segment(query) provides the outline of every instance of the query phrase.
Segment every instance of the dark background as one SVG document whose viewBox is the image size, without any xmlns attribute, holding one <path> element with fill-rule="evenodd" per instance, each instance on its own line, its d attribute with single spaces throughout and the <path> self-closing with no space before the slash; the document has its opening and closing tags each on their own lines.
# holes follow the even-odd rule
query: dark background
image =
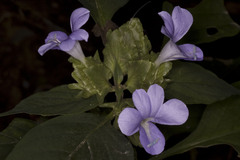
<svg viewBox="0 0 240 160">
<path fill-rule="evenodd" d="M 63 52 L 54 50 L 48 51 L 44 56 L 40 56 L 37 51 L 40 46 L 44 43 L 44 40 L 49 32 L 58 30 L 70 32 L 70 16 L 73 10 L 82 6 L 77 0 L 0 0 L 0 113 L 12 108 L 23 99 L 34 93 L 47 90 L 59 85 L 74 82 L 71 77 L 72 67 L 68 60 L 68 55 Z M 240 80 L 240 34 L 235 36 L 223 38 L 211 43 L 198 45 L 204 52 L 205 60 L 199 64 L 212 71 L 227 82 L 232 83 Z M 162 23 L 161 19 L 157 14 L 161 9 L 162 0 L 153 0 L 136 13 L 136 12 L 142 6 L 150 0 L 130 0 L 128 4 L 122 8 L 114 15 L 113 20 L 119 26 L 129 20 L 135 13 L 135 17 L 139 17 L 142 23 L 145 31 L 151 42 L 154 51 L 159 51 L 161 46 L 159 44 L 163 36 L 160 32 Z M 221 145 L 223 146 L 211 147 L 208 149 L 199 149 L 200 153 L 197 159 L 217 159 L 222 160 L 229 159 L 237 159 L 235 151 L 229 146 Z M 97 49 L 103 49 L 101 38 L 93 36 L 92 30 L 94 26 L 94 20 L 91 18 L 82 28 L 87 30 L 90 34 L 89 43 L 81 41 L 82 48 L 86 56 L 93 55 Z M 240 24 L 240 0 L 225 0 L 225 6 L 234 21 Z M 202 0 L 169 0 L 175 5 L 179 5 L 182 7 L 192 7 L 198 4 Z M 8 124 L 12 120 L 13 116 L 0 118 L 0 130 L 4 129 Z M 180 159 L 182 158 L 177 156 L 171 159 Z"/>
</svg>

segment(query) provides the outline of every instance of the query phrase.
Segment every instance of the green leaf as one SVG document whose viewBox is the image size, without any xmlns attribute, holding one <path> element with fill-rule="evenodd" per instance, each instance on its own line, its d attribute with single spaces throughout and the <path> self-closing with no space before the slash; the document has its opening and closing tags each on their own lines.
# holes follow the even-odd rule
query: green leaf
<svg viewBox="0 0 240 160">
<path fill-rule="evenodd" d="M 109 124 L 104 125 L 100 123 L 101 119 L 97 118 L 95 115 L 86 113 L 79 114 L 62 116 L 57 117 L 39 125 L 28 132 L 21 141 L 17 144 L 13 150 L 9 155 L 6 160 L 65 160 L 81 160 L 85 159 L 100 160 L 120 160 L 125 159 L 129 160 L 134 159 L 133 154 L 133 150 L 131 145 L 124 135 L 119 131 L 118 131 Z"/>
<path fill-rule="evenodd" d="M 133 18 L 128 22 L 120 27 L 120 28 L 113 31 L 109 31 L 107 35 L 107 42 L 105 45 L 105 49 L 103 50 L 104 58 L 104 62 L 106 66 L 110 69 L 114 76 L 114 74 L 116 66 L 120 67 L 122 74 L 126 74 L 128 70 L 128 65 L 130 61 L 139 60 L 148 60 L 150 49 L 151 51 L 151 46 L 150 42 L 147 37 L 147 36 L 144 35 L 143 30 L 141 23 L 139 19 Z"/>
<path fill-rule="evenodd" d="M 171 63 L 166 63 L 158 67 L 156 67 L 154 63 L 155 59 L 153 58 L 155 53 L 150 54 L 151 49 L 151 45 L 146 35 L 144 35 L 142 26 L 140 20 L 133 17 L 130 21 L 120 27 L 120 28 L 113 31 L 109 31 L 107 35 L 107 42 L 103 51 L 104 57 L 104 64 L 111 70 L 114 80 L 117 81 L 118 85 L 120 84 L 124 76 L 127 76 L 127 80 L 125 84 L 121 84 L 132 93 L 135 89 L 144 88 L 148 88 L 150 84 L 156 83 L 161 84 L 163 81 L 163 77 L 168 73 L 171 68 Z"/>
<path fill-rule="evenodd" d="M 91 109 L 95 108 L 98 104 L 97 97 L 93 96 L 87 99 L 76 97 L 79 92 L 78 90 L 73 90 L 68 88 L 67 85 L 63 85 L 55 88 L 48 91 L 37 93 L 23 100 L 16 106 L 11 110 L 0 114 L 0 117 L 14 114 L 23 113 L 38 115 L 47 116 L 62 115 L 76 113 L 84 112 Z"/>
<path fill-rule="evenodd" d="M 240 89 L 240 81 L 236 81 L 238 82 L 234 82 L 232 85 L 237 88 Z"/>
<path fill-rule="evenodd" d="M 172 64 L 171 62 L 164 63 L 162 64 L 158 67 L 152 62 L 144 60 L 138 60 L 140 61 L 135 61 L 129 62 L 128 69 L 128 79 L 126 83 L 126 88 L 131 92 L 135 91 L 137 89 L 141 88 L 147 90 L 151 84 L 152 84 L 156 83 L 161 85 L 164 81 L 164 76 L 171 70 Z"/>
<path fill-rule="evenodd" d="M 239 25 L 233 21 L 225 8 L 224 4 L 224 0 L 202 0 L 200 4 L 193 8 L 189 8 L 188 10 L 192 13 L 194 20 L 192 27 L 191 27 L 189 32 L 184 36 L 183 41 L 188 43 L 190 42 L 194 44 L 211 42 L 224 37 L 228 37 L 236 35 L 239 33 L 240 29 Z"/>
<path fill-rule="evenodd" d="M 150 86 L 149 85 L 148 83 L 147 86 L 145 86 L 144 81 L 145 80 L 147 75 L 151 68 L 154 64 L 148 61 L 138 60 L 140 61 L 134 61 L 129 64 L 128 69 L 129 67 L 128 74 L 128 79 L 126 83 L 126 86 L 130 92 L 132 92 L 137 89 L 142 88 L 144 89 Z"/>
<path fill-rule="evenodd" d="M 14 147 L 22 138 L 28 131 L 36 125 L 36 123 L 30 120 L 19 118 L 15 118 L 9 125 L 6 129 L 1 132 L 0 133 L 0 159 L 3 160 L 7 157 L 7 155 L 11 152 Z"/>
<path fill-rule="evenodd" d="M 76 83 L 71 84 L 68 86 L 72 89 L 76 89 L 81 90 L 81 94 L 80 92 L 81 97 L 87 98 L 96 94 L 97 95 L 100 102 L 101 103 L 108 92 L 112 91 L 112 87 L 110 83 L 109 84 L 109 80 L 112 76 L 110 70 L 102 63 L 98 57 L 98 53 L 97 51 L 94 58 L 90 57 L 86 57 L 85 59 L 86 63 L 86 65 L 85 65 L 79 61 L 73 58 L 68 59 L 72 63 L 74 70 L 72 73 L 72 77 L 78 82 Z"/>
<path fill-rule="evenodd" d="M 226 144 L 230 145 L 235 148 L 239 155 L 240 153 L 240 127 L 239 123 L 240 119 L 240 96 L 232 96 L 222 101 L 212 104 L 207 107 L 197 128 L 192 134 L 182 141 L 176 145 L 169 149 L 165 151 L 161 154 L 151 159 L 152 160 L 162 159 L 173 155 L 182 153 L 197 147 L 207 147 L 220 144 Z"/>
<path fill-rule="evenodd" d="M 79 0 L 80 3 L 84 5 L 84 7 L 85 7 L 90 10 L 90 13 L 93 18 L 97 24 L 98 24 L 103 28 L 104 28 L 107 22 L 110 21 L 116 11 L 127 3 L 130 0 Z"/>
<path fill-rule="evenodd" d="M 166 96 L 169 99 L 173 98 L 177 98 L 188 104 L 210 104 L 217 101 L 222 100 L 232 95 L 240 94 L 240 91 L 224 81 L 218 78 L 216 75 L 209 71 L 196 64 L 187 62 L 174 62 L 172 69 L 168 75 L 169 82 L 165 90 Z"/>
</svg>

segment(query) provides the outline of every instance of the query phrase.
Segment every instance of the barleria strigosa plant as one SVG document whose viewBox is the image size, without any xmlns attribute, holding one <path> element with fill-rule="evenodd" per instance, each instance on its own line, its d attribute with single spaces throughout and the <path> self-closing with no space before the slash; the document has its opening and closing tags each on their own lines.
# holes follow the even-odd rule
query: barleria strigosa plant
<svg viewBox="0 0 240 160">
<path fill-rule="evenodd" d="M 159 52 L 155 53 L 141 23 L 141 19 L 133 17 L 115 29 L 110 29 L 100 34 L 104 37 L 104 49 L 98 49 L 93 56 L 86 56 L 83 52 L 81 41 L 87 42 L 90 34 L 84 28 L 92 13 L 93 18 L 103 31 L 117 9 L 123 6 L 126 2 L 113 4 L 102 1 L 81 1 L 85 7 L 77 8 L 73 11 L 70 17 L 70 27 L 71 31 L 69 35 L 61 31 L 53 31 L 49 33 L 43 45 L 39 47 L 38 52 L 41 56 L 50 50 L 61 50 L 70 55 L 69 61 L 73 68 L 72 76 L 74 83 L 60 86 L 44 92 L 37 93 L 23 100 L 13 109 L 0 114 L 0 117 L 22 113 L 36 115 L 43 119 L 40 124 L 30 120 L 15 118 L 0 135 L 0 159 L 13 160 L 57 160 L 61 159 L 68 160 L 82 159 L 101 160 L 115 159 L 126 160 L 141 159 L 142 155 L 150 159 L 161 159 L 188 151 L 198 147 L 206 147 L 218 144 L 229 144 L 240 154 L 240 125 L 235 124 L 240 120 L 240 90 L 220 79 L 216 75 L 200 66 L 196 61 L 204 61 L 204 51 L 191 42 L 181 41 L 196 20 L 188 9 L 178 6 L 174 7 L 171 14 L 164 10 L 154 13 L 164 21 L 158 31 L 168 39 L 166 43 L 159 41 L 159 46 L 163 46 Z M 19 128 L 25 130 L 20 132 Z M 117 5 L 111 9 L 112 5 Z"/>
</svg>

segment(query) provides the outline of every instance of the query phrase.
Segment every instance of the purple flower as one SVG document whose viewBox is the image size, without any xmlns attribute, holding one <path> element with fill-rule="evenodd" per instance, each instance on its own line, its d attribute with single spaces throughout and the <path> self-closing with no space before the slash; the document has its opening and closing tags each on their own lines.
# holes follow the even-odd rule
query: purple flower
<svg viewBox="0 0 240 160">
<path fill-rule="evenodd" d="M 198 47 L 192 44 L 190 44 L 176 45 L 175 43 L 181 39 L 187 32 L 190 28 L 193 22 L 193 18 L 190 12 L 178 6 L 177 6 L 173 9 L 172 16 L 168 13 L 164 11 L 158 13 L 162 18 L 164 22 L 164 26 L 161 28 L 161 32 L 165 35 L 170 38 L 169 42 L 165 45 L 156 61 L 155 62 L 156 65 L 159 65 L 164 62 L 180 59 L 188 60 L 193 61 L 199 61 L 203 60 L 203 54 L 202 50 Z"/>
<path fill-rule="evenodd" d="M 65 33 L 60 31 L 56 31 L 50 32 L 45 40 L 45 44 L 41 46 L 38 50 L 38 51 L 40 55 L 44 55 L 48 50 L 53 49 L 58 49 L 66 52 L 75 58 L 78 59 L 83 62 L 85 57 L 78 41 L 84 40 L 87 41 L 89 36 L 87 32 L 84 30 L 79 28 L 81 27 L 86 23 L 89 18 L 90 11 L 84 8 L 78 8 L 72 12 L 70 19 L 70 24 L 72 32 L 69 36 Z"/>
<path fill-rule="evenodd" d="M 164 99 L 164 92 L 162 87 L 156 84 L 150 86 L 147 92 L 143 89 L 139 89 L 134 91 L 132 97 L 135 106 L 136 106 L 137 110 L 133 108 L 126 108 L 120 113 L 118 121 L 119 127 L 122 133 L 128 136 L 132 135 L 139 131 L 140 135 L 139 139 L 146 152 L 153 155 L 160 154 L 164 149 L 165 143 L 165 139 L 163 135 L 155 125 L 152 122 L 165 125 L 179 125 L 184 124 L 188 117 L 189 112 L 185 104 L 181 101 L 177 99 L 173 99 L 166 101 L 168 102 L 163 103 Z"/>
</svg>

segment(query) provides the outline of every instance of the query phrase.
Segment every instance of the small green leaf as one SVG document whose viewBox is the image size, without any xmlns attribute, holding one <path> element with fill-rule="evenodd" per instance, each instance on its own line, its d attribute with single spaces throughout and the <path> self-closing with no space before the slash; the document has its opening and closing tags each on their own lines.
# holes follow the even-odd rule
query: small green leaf
<svg viewBox="0 0 240 160">
<path fill-rule="evenodd" d="M 36 125 L 36 123 L 30 120 L 19 118 L 15 118 L 9 125 L 6 129 L 1 132 L 0 133 L 0 159 L 3 160 L 7 157 L 7 155 L 11 152 L 14 147 L 22 138 L 28 131 Z"/>
<path fill-rule="evenodd" d="M 88 110 L 92 109 L 99 105 L 96 96 L 93 96 L 87 99 L 82 98 L 78 97 L 77 96 L 79 92 L 78 90 L 73 90 L 68 88 L 67 85 L 63 85 L 55 88 L 48 91 L 37 93 L 23 100 L 16 106 L 11 110 L 0 114 L 0 117 L 14 114 L 23 113 L 38 115 L 47 116 L 62 115 L 76 113 L 84 112 Z"/>
<path fill-rule="evenodd" d="M 192 27 L 191 27 L 189 32 L 184 36 L 183 41 L 190 43 L 188 42 L 190 42 L 194 44 L 211 42 L 224 37 L 228 37 L 233 36 L 239 33 L 240 29 L 239 25 L 233 21 L 225 8 L 224 4 L 224 0 L 202 0 L 200 4 L 193 8 L 191 8 L 187 9 L 192 13 L 194 20 Z"/>
<path fill-rule="evenodd" d="M 197 128 L 192 134 L 182 141 L 176 145 L 160 154 L 160 155 L 153 158 L 151 160 L 163 159 L 170 156 L 182 153 L 197 147 L 207 147 L 219 144 L 226 144 L 231 145 L 240 155 L 240 126 L 238 122 L 240 121 L 240 96 L 233 96 L 221 101 L 217 102 L 208 106 L 207 107 Z"/>
<path fill-rule="evenodd" d="M 210 104 L 217 101 L 222 100 L 232 95 L 240 94 L 240 91 L 224 81 L 218 78 L 216 75 L 209 71 L 196 64 L 187 62 L 174 62 L 171 70 L 167 77 L 170 81 L 167 85 L 166 90 L 165 88 L 166 97 L 169 99 L 173 98 L 177 98 L 188 104 Z"/>
<path fill-rule="evenodd" d="M 97 24 L 98 24 L 103 28 L 104 28 L 107 22 L 110 21 L 115 12 L 120 8 L 126 4 L 129 0 L 79 0 L 80 3 L 85 7 L 90 10 L 90 13 L 93 18 Z"/>
<path fill-rule="evenodd" d="M 61 116 L 54 118 L 39 125 L 28 132 L 23 138 L 15 147 L 9 155 L 6 160 L 65 160 L 81 160 L 85 159 L 100 160 L 121 160 L 125 159 L 129 160 L 134 159 L 132 146 L 129 142 L 121 132 L 112 127 L 109 123 L 102 126 L 101 119 L 96 116 L 92 114 L 86 113 L 81 114 L 69 115 Z"/>
</svg>

